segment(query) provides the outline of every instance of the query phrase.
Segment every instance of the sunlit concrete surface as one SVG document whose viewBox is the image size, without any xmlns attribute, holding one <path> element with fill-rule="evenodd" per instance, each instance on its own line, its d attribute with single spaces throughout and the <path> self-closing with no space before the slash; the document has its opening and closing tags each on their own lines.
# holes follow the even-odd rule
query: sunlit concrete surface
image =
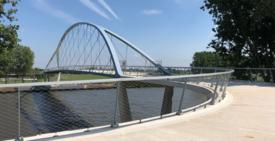
<svg viewBox="0 0 275 141">
<path fill-rule="evenodd" d="M 275 86 L 244 85 L 233 85 L 228 88 L 229 94 L 225 100 L 215 106 L 211 106 L 203 110 L 199 110 L 196 112 L 192 112 L 181 116 L 177 116 L 149 122 L 111 130 L 107 130 L 103 132 L 93 133 L 94 132 L 64 136 L 52 138 L 47 138 L 46 140 L 82 141 L 90 140 L 99 141 L 108 141 L 112 140 L 121 141 L 138 141 L 142 140 L 147 141 L 175 141 L 179 140 L 190 141 L 254 141 L 275 141 Z"/>
</svg>

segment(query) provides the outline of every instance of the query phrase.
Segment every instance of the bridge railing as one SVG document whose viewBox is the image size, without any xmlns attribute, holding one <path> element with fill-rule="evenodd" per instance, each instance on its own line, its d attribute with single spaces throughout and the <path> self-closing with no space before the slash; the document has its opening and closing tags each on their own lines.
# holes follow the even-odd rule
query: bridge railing
<svg viewBox="0 0 275 141">
<path fill-rule="evenodd" d="M 220 72 L 212 73 L 166 76 L 139 78 L 127 78 L 111 79 L 93 80 L 71 81 L 10 84 L 0 85 L 0 140 L 17 138 L 19 140 L 25 137 L 49 133 L 48 137 L 61 134 L 60 132 L 64 131 L 80 129 L 87 131 L 91 130 L 95 127 L 110 126 L 114 127 L 121 126 L 132 123 L 141 123 L 145 121 L 152 120 L 174 115 L 180 115 L 185 112 L 194 111 L 199 108 L 214 104 L 222 100 L 226 95 L 226 89 L 232 70 L 223 70 Z"/>
<path fill-rule="evenodd" d="M 164 67 L 173 75 L 177 75 L 198 74 L 211 73 L 224 71 L 230 69 L 234 70 L 234 72 L 231 76 L 230 80 L 238 80 L 254 82 L 275 82 L 275 68 L 228 68 L 208 67 Z M 39 82 L 47 80 L 56 81 L 57 79 L 57 74 L 48 74 L 49 80 L 44 74 L 40 74 L 17 75 L 14 74 L 1 76 L 0 77 L 0 84 L 15 83 L 20 83 Z M 149 66 L 126 66 L 128 67 L 122 68 L 125 76 L 134 77 L 144 77 L 157 76 L 161 75 L 155 67 Z M 82 68 L 82 74 L 80 73 L 80 79 L 82 78 L 91 73 L 97 75 L 103 74 L 107 76 L 111 76 L 116 73 L 108 66 L 94 66 L 92 69 L 91 66 L 86 66 L 78 66 L 78 68 Z M 65 79 L 61 80 L 66 80 L 66 77 L 70 77 L 71 71 L 66 72 L 67 68 L 62 68 L 65 70 L 62 72 L 61 79 L 65 75 Z M 87 76 L 87 79 L 92 79 L 93 76 Z M 79 72 L 73 72 L 73 74 L 78 74 Z M 73 79 L 73 78 L 68 80 L 75 80 Z M 58 69 L 56 67 L 56 72 Z M 79 79 L 74 79 L 78 81 Z M 50 70 L 53 71 L 55 70 Z M 105 78 L 107 77 L 102 77 Z"/>
<path fill-rule="evenodd" d="M 195 74 L 208 73 L 224 71 L 230 69 L 235 71 L 232 74 L 230 79 L 233 80 L 241 80 L 253 82 L 275 82 L 275 68 L 231 68 L 213 67 L 164 67 L 167 69 L 173 74 Z"/>
</svg>

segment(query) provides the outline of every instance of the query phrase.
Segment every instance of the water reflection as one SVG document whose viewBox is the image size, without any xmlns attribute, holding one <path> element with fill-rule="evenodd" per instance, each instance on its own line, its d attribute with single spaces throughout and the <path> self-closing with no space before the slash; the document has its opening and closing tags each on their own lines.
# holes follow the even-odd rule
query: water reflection
<svg viewBox="0 0 275 141">
<path fill-rule="evenodd" d="M 82 128 L 91 127 L 92 125 L 84 120 L 61 101 L 54 97 L 54 92 L 51 92 L 44 87 L 43 88 L 39 87 L 36 87 L 34 92 L 32 94 L 33 99 L 34 103 L 38 108 L 38 112 L 39 112 L 42 118 L 43 123 L 42 128 L 45 129 L 50 132 L 56 132 L 60 131 L 77 129 Z M 31 120 L 31 123 L 36 124 L 34 121 L 36 120 Z"/>
</svg>

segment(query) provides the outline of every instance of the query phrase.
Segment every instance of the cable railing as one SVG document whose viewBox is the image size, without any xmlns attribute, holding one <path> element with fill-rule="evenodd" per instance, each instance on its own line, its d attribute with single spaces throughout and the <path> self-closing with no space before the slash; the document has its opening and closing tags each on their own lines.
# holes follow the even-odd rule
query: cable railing
<svg viewBox="0 0 275 141">
<path fill-rule="evenodd" d="M 226 95 L 226 89 L 232 70 L 223 70 L 212 73 L 163 76 L 129 78 L 104 79 L 92 80 L 70 81 L 50 82 L 23 83 L 17 84 L 4 84 L 0 85 L 0 140 L 13 139 L 21 140 L 26 137 L 49 133 L 56 133 L 80 129 L 85 129 L 90 130 L 94 128 L 108 125 L 111 127 L 117 127 L 123 124 L 132 123 L 141 123 L 145 121 L 162 118 L 169 116 L 177 115 L 203 107 L 209 105 L 213 105 L 222 100 Z"/>
<path fill-rule="evenodd" d="M 196 74 L 211 73 L 225 71 L 230 69 L 235 71 L 231 76 L 230 80 L 239 80 L 253 82 L 275 82 L 275 68 L 232 68 L 210 67 L 163 67 L 166 69 L 173 75 L 179 75 Z M 17 83 L 41 82 L 46 81 L 56 81 L 57 77 L 56 73 L 51 73 L 47 75 L 40 73 L 41 74 L 18 75 L 12 74 L 8 75 L 0 76 L 0 84 Z M 150 66 L 128 66 L 122 69 L 125 76 L 134 77 L 144 77 L 157 76 L 161 75 L 158 70 L 154 67 Z M 66 75 L 71 73 L 75 74 L 84 75 L 81 77 L 85 77 L 85 75 L 93 74 L 98 75 L 105 75 L 107 77 L 111 77 L 115 72 L 108 69 L 110 68 L 102 69 L 105 66 L 98 66 L 98 68 L 92 68 L 94 69 L 89 68 L 89 70 L 84 70 L 76 72 L 70 71 L 63 71 L 61 75 Z M 88 76 L 87 79 L 93 79 Z M 63 81 L 67 81 L 64 78 Z M 74 80 L 79 80 L 78 78 Z M 89 66 L 84 66 L 87 67 Z"/>
<path fill-rule="evenodd" d="M 230 79 L 233 80 L 240 80 L 252 82 L 275 82 L 275 68 L 232 68 L 214 67 L 164 67 L 168 70 L 173 74 L 194 74 L 207 73 L 224 71 L 230 69 L 235 71 L 232 74 Z"/>
</svg>

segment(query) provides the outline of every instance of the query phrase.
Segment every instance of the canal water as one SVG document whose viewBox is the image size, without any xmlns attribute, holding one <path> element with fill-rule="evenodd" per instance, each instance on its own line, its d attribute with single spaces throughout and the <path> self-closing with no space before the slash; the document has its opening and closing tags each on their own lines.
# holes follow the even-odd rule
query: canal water
<svg viewBox="0 0 275 141">
<path fill-rule="evenodd" d="M 116 95 L 116 89 L 105 89 L 103 90 L 82 90 L 60 91 L 49 91 L 27 92 L 21 93 L 20 108 L 20 131 L 22 136 L 31 136 L 39 134 L 57 132 L 98 126 L 111 124 L 114 116 Z M 160 115 L 162 103 L 162 99 L 164 94 L 164 88 L 129 88 L 127 90 L 131 113 L 133 120 L 137 120 L 156 116 Z M 18 131 L 18 111 L 17 107 L 18 101 L 17 93 L 8 93 L 6 94 L 0 94 L 0 140 L 16 138 Z M 207 95 L 190 90 L 187 89 L 184 97 L 183 106 L 186 108 L 199 104 L 207 100 Z M 178 108 L 182 89 L 176 88 L 174 92 L 173 99 L 172 111 L 176 112 Z"/>
</svg>

